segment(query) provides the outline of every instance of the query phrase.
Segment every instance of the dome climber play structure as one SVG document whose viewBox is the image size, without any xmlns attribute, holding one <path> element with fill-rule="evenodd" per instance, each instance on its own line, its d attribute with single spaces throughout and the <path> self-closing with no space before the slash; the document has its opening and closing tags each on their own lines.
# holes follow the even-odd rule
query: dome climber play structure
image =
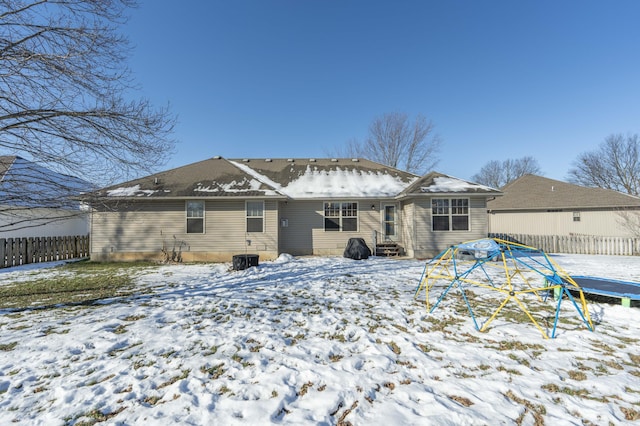
<svg viewBox="0 0 640 426">
<path fill-rule="evenodd" d="M 539 330 L 545 338 L 549 337 L 548 329 L 551 328 L 550 337 L 555 337 L 560 315 L 567 312 L 561 308 L 563 301 L 569 301 L 586 327 L 590 330 L 594 329 L 582 289 L 567 273 L 544 252 L 536 248 L 517 243 L 495 238 L 489 238 L 466 242 L 450 247 L 426 263 L 424 270 L 414 295 L 416 299 L 424 292 L 426 307 L 432 314 L 449 297 L 456 294 L 461 298 L 469 313 L 477 330 L 484 332 L 508 305 L 516 305 Z M 550 295 L 554 296 L 550 304 L 548 300 Z M 479 319 L 484 316 L 488 317 L 483 321 Z M 552 326 L 549 318 L 553 317 Z"/>
</svg>

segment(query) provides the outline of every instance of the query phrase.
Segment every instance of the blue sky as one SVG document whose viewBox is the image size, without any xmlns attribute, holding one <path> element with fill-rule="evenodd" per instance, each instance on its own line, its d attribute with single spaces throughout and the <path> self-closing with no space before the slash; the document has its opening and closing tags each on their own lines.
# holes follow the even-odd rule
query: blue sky
<svg viewBox="0 0 640 426">
<path fill-rule="evenodd" d="M 595 149 L 611 133 L 640 133 L 640 0 L 599 1 L 585 0 L 490 1 L 460 0 L 441 1 L 263 0 L 204 1 L 142 0 L 139 8 L 134 10 L 125 30 L 134 48 L 129 64 L 144 96 L 159 106 L 169 105 L 178 118 L 175 136 L 179 143 L 166 168 L 175 167 L 219 155 L 229 158 L 324 157 L 351 138 L 363 139 L 373 118 L 387 112 L 400 111 L 412 116 L 420 113 L 431 119 L 444 142 L 436 170 L 467 180 L 489 161 L 534 156 L 546 177 L 563 180 L 578 154 Z"/>
</svg>

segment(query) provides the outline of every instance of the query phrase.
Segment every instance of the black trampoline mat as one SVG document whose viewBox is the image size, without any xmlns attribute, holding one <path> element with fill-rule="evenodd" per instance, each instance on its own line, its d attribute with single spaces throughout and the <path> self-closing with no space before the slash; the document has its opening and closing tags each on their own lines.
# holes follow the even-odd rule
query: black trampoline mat
<svg viewBox="0 0 640 426">
<path fill-rule="evenodd" d="M 628 297 L 634 299 L 640 299 L 640 283 L 628 282 L 621 281 L 598 277 L 576 276 L 571 277 L 586 293 L 609 295 L 621 297 Z"/>
</svg>

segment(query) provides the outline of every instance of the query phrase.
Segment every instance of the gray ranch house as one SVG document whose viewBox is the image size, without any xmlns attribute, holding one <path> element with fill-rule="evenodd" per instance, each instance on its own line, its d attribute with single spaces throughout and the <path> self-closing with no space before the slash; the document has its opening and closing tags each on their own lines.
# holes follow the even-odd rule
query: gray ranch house
<svg viewBox="0 0 640 426">
<path fill-rule="evenodd" d="M 487 236 L 488 231 L 487 200 L 502 195 L 498 190 L 434 172 L 422 177 L 363 159 L 229 159 L 216 157 L 99 190 L 86 200 L 91 204 L 91 259 L 99 261 L 161 260 L 164 251 L 180 251 L 182 261 L 229 261 L 236 254 L 253 253 L 266 260 L 276 258 L 282 253 L 297 255 L 341 255 L 349 239 L 353 237 L 363 238 L 375 253 L 399 254 L 417 258 L 425 258 L 435 255 L 450 245 Z"/>
</svg>

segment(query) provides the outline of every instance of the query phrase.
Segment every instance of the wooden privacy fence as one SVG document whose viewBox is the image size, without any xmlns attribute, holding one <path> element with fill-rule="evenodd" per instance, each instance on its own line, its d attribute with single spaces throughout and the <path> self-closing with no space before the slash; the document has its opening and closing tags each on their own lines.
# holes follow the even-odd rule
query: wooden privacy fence
<svg viewBox="0 0 640 426">
<path fill-rule="evenodd" d="M 640 255 L 640 238 L 618 237 L 586 236 L 553 236 L 537 235 L 515 234 L 489 234 L 489 237 L 500 238 L 520 243 L 537 248 L 549 253 L 586 254 L 611 255 Z"/>
<path fill-rule="evenodd" d="M 34 263 L 62 260 L 84 258 L 89 256 L 89 235 L 81 236 L 41 237 L 19 238 L 0 238 L 0 268 L 3 268 Z"/>
</svg>

